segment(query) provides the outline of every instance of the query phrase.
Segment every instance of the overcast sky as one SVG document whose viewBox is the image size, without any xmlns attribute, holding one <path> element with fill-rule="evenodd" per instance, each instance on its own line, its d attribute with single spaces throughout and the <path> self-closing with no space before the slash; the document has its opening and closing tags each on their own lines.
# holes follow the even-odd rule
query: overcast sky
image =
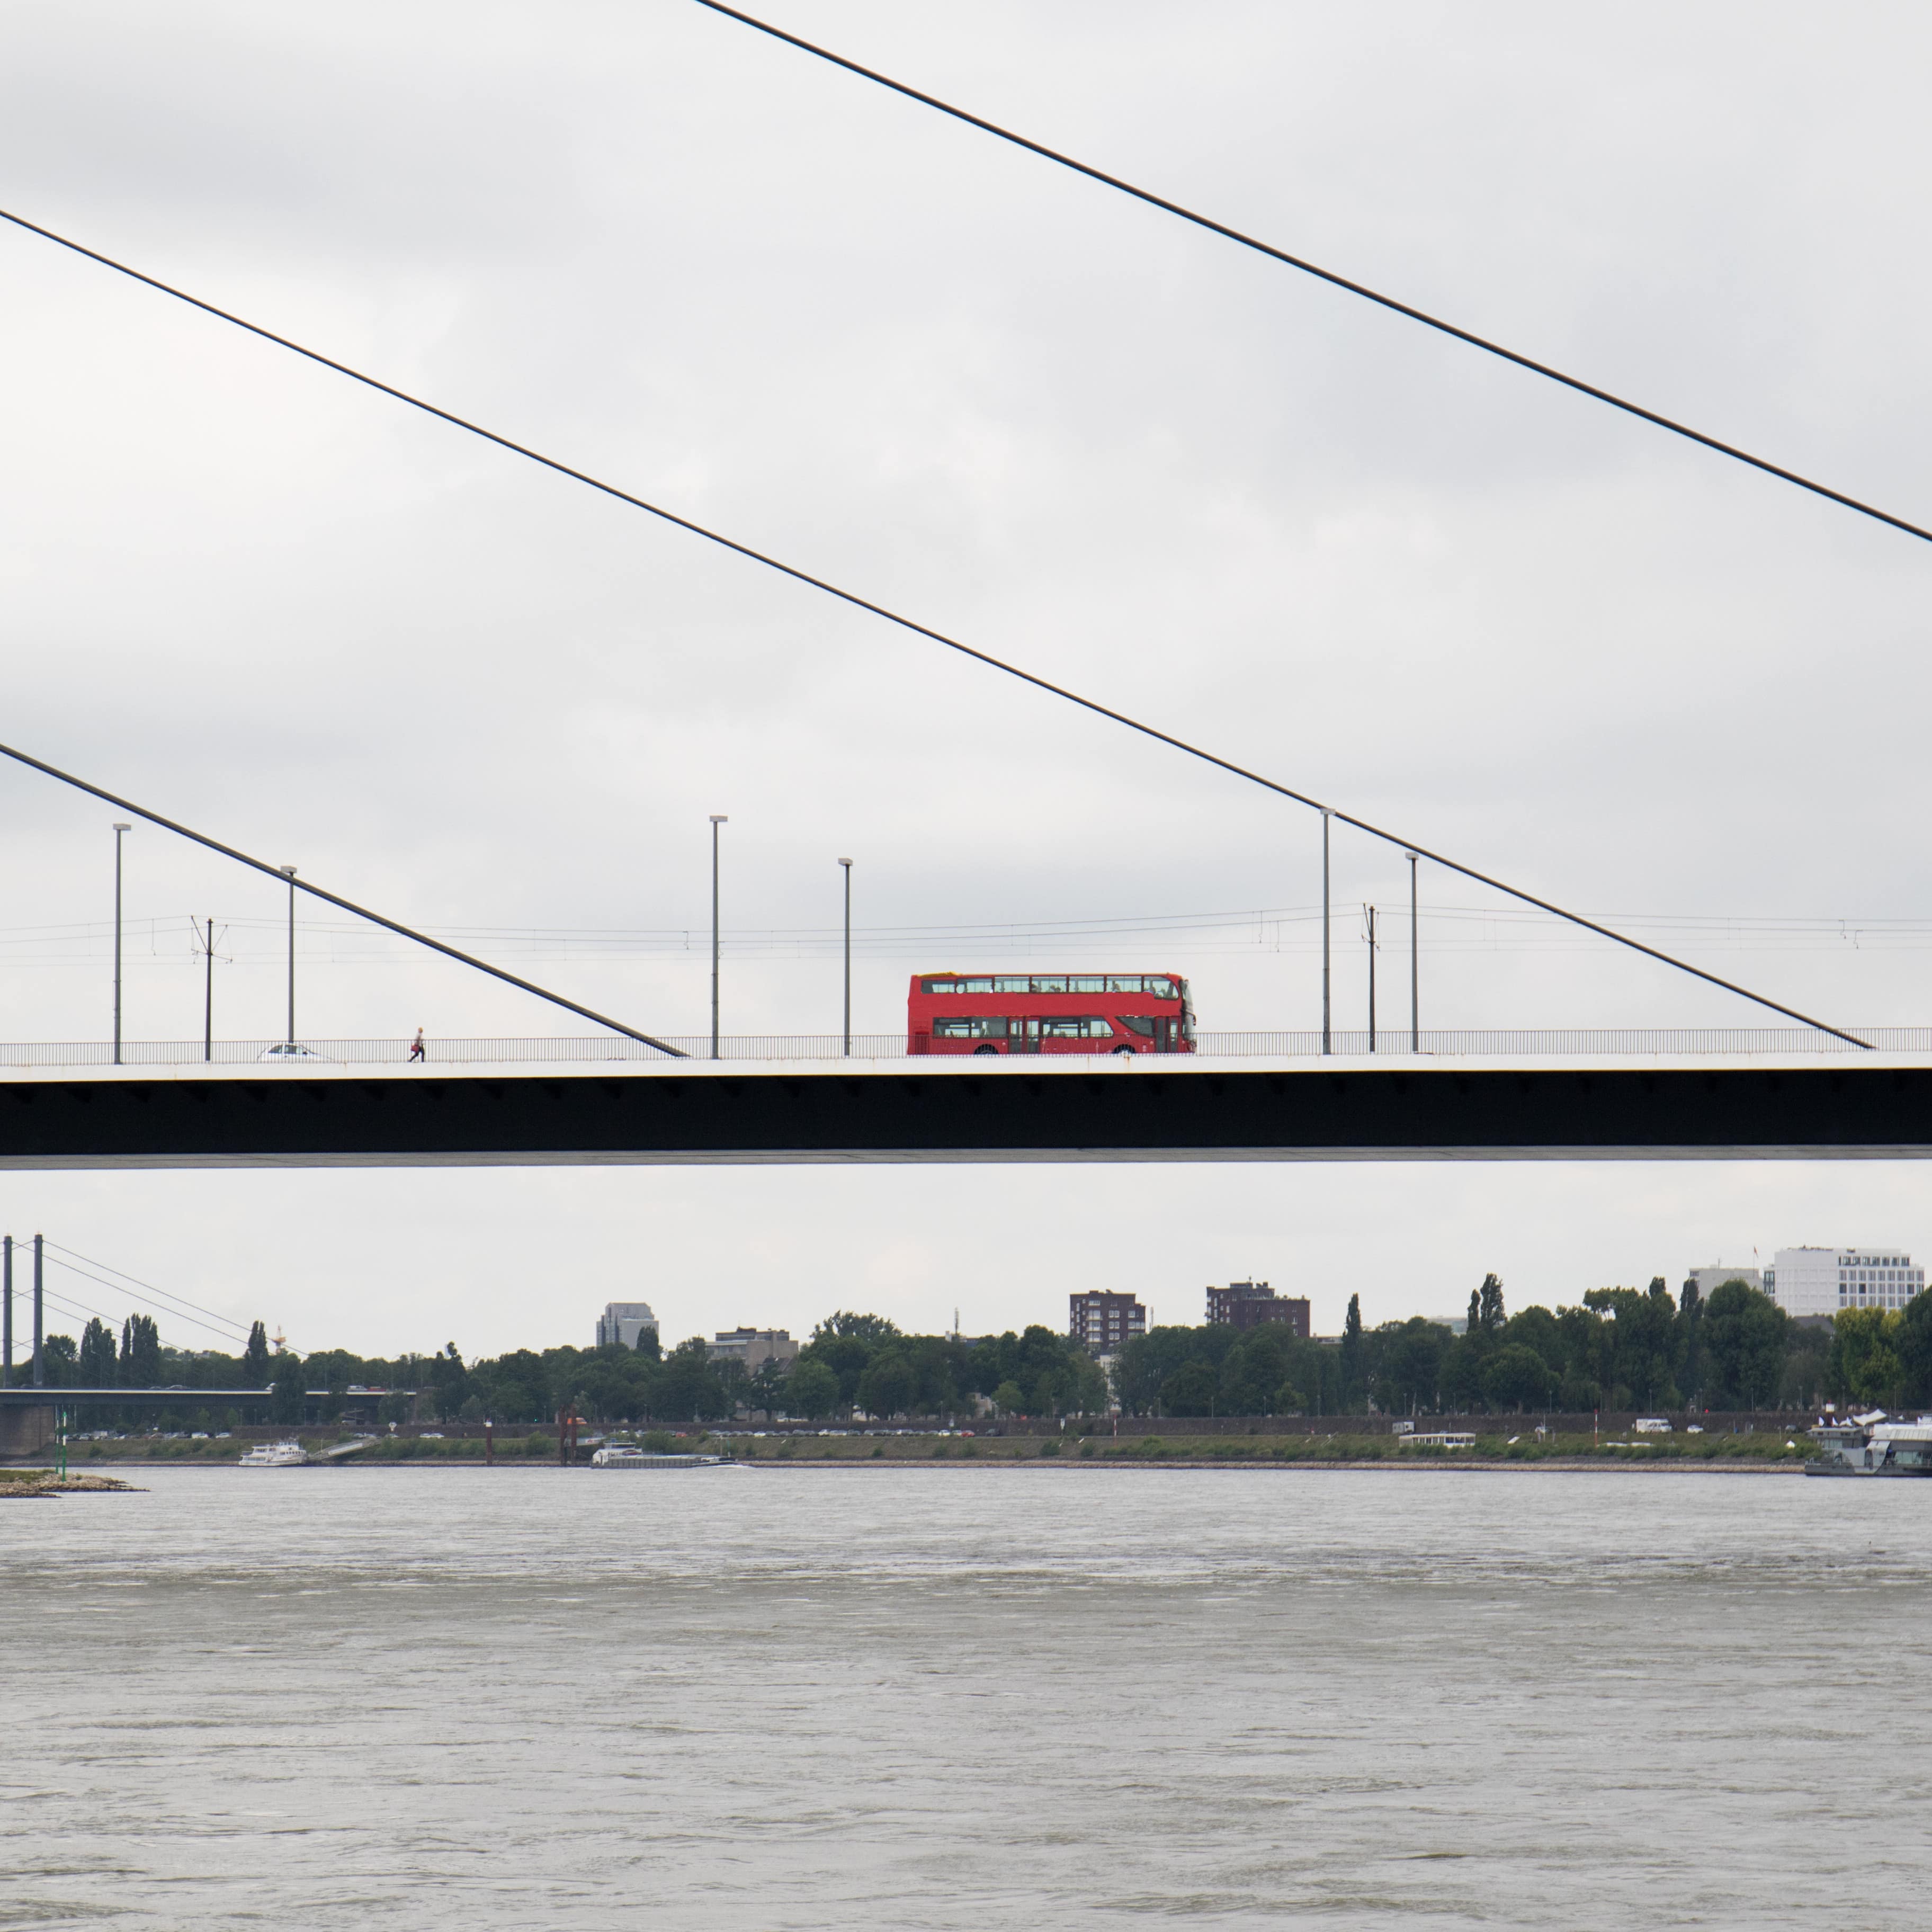
<svg viewBox="0 0 1932 1932">
<path fill-rule="evenodd" d="M 1530 890 L 1840 1022 L 1932 1021 L 1921 986 L 1932 928 L 1923 856 L 1931 548 L 1586 402 L 676 1 L 0 6 L 0 204 L 608 479 Z M 8 742 L 633 1022 L 692 1034 L 707 1024 L 708 814 L 728 813 L 724 1027 L 728 1033 L 832 1031 L 838 1013 L 836 858 L 855 862 L 861 1031 L 902 1025 L 908 974 L 957 964 L 1180 970 L 1205 1028 L 1318 1023 L 1318 821 L 1310 814 L 762 571 L 14 230 L 0 234 L 0 594 Z M 1654 408 L 1930 523 L 1922 84 L 1932 32 L 1916 9 L 770 3 L 782 25 Z M 1486 1269 L 1541 1300 L 1800 1241 L 1932 1244 L 1918 1168 L 1724 1166 L 0 1176 L 0 1215 L 308 1348 L 586 1342 L 611 1298 L 654 1304 L 668 1335 L 863 1305 L 911 1326 L 1062 1320 L 1070 1288 L 1140 1292 L 1158 1321 L 1200 1319 L 1202 1284 L 1252 1272 L 1314 1299 L 1317 1325 L 1454 1311 Z M 1754 1024 L 1754 1010 L 1424 869 L 1425 1025 Z M 33 774 L 0 770 L 0 1037 L 99 1040 L 108 1031 L 113 813 Z M 182 1039 L 199 1030 L 201 983 L 188 921 L 212 915 L 218 1030 L 273 1036 L 284 997 L 271 884 L 143 827 L 128 837 L 128 1033 Z M 581 1024 L 398 943 L 306 917 L 301 1026 L 326 1037 L 582 1032 Z M 1384 997 L 1406 1003 L 1406 868 L 1389 848 L 1338 835 L 1338 1021 L 1364 1016 L 1360 906 L 1390 908 Z"/>
</svg>

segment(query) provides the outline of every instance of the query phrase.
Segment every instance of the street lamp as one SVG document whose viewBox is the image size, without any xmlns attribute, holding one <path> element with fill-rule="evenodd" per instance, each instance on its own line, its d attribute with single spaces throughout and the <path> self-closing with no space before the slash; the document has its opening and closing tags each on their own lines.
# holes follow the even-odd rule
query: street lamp
<svg viewBox="0 0 1932 1932">
<path fill-rule="evenodd" d="M 841 857 L 836 861 L 844 871 L 844 952 L 843 1053 L 846 1058 L 851 1054 L 851 870 L 853 862 L 850 857 Z"/>
<path fill-rule="evenodd" d="M 1377 928 L 1377 909 L 1372 904 L 1366 906 L 1368 959 L 1368 1012 L 1369 1027 L 1368 1050 L 1372 1055 L 1376 1050 L 1376 955 L 1378 946 Z"/>
<path fill-rule="evenodd" d="M 112 826 L 115 834 L 115 866 L 112 1061 L 116 1066 L 122 1064 L 122 836 L 133 828 L 128 823 L 115 822 Z"/>
<path fill-rule="evenodd" d="M 719 980 L 720 960 L 719 919 L 719 826 L 729 821 L 727 814 L 710 814 L 712 831 L 712 982 L 710 1058 L 715 1061 L 719 1058 Z"/>
<path fill-rule="evenodd" d="M 1333 813 L 1328 808 L 1322 808 L 1322 1053 L 1325 1056 L 1332 1053 L 1331 999 L 1330 853 L 1330 821 Z"/>
<path fill-rule="evenodd" d="M 295 1006 L 295 903 L 296 866 L 288 865 L 278 868 L 288 880 L 287 949 L 287 1006 L 286 1044 L 292 1048 L 296 1042 Z"/>
<path fill-rule="evenodd" d="M 1411 1053 L 1419 1053 L 1419 1011 L 1417 869 L 1419 854 L 1413 850 L 1405 853 L 1412 872 L 1411 939 L 1412 1018 Z"/>
</svg>

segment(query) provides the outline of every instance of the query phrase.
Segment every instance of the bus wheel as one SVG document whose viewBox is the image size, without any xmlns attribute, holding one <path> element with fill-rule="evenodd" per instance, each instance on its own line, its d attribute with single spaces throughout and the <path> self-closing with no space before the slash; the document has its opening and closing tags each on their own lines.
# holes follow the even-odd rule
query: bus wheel
<svg viewBox="0 0 1932 1932">
<path fill-rule="evenodd" d="M 1110 1051 L 1116 1056 L 1122 1054 L 1132 1054 L 1137 1050 L 1130 1045 L 1124 1044 L 1117 1046 Z"/>
<path fill-rule="evenodd" d="M 974 1049 L 974 1057 L 996 1054 L 999 1049 L 991 1045 L 982 1045 Z"/>
</svg>

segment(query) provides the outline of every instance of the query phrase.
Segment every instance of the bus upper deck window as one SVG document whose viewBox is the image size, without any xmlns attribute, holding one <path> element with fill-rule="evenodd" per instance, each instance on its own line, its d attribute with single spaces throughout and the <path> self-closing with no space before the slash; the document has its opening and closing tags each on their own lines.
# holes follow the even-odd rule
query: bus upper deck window
<svg viewBox="0 0 1932 1932">
<path fill-rule="evenodd" d="M 1143 976 L 1133 975 L 1130 976 L 1110 976 L 1106 981 L 1106 990 L 1111 993 L 1138 994 L 1143 991 Z"/>
<path fill-rule="evenodd" d="M 1148 994 L 1157 998 L 1170 999 L 1179 997 L 1172 980 L 1163 977 L 1149 976 L 1145 982 L 1145 990 Z"/>
<path fill-rule="evenodd" d="M 1035 994 L 1064 994 L 1067 990 L 1067 983 L 1064 976 L 1035 976 L 1032 981 L 1032 991 Z"/>
<path fill-rule="evenodd" d="M 1002 994 L 1028 994 L 1031 989 L 1031 980 L 1027 976 L 995 977 L 993 984 L 993 992 Z"/>
<path fill-rule="evenodd" d="M 1069 992 L 1082 994 L 1102 994 L 1108 989 L 1105 976 L 1082 976 L 1071 978 L 1069 982 Z"/>
</svg>

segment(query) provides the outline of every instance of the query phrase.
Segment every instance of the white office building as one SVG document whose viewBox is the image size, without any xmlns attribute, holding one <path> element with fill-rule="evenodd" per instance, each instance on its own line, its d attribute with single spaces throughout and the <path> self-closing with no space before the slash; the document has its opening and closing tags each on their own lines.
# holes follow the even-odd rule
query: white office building
<svg viewBox="0 0 1932 1932">
<path fill-rule="evenodd" d="M 658 1328 L 658 1320 L 647 1303 L 610 1303 L 596 1322 L 596 1347 L 617 1342 L 635 1349 L 641 1335 L 647 1330 L 655 1334 Z"/>
<path fill-rule="evenodd" d="M 1778 1250 L 1773 1269 L 1766 1271 L 1763 1286 L 1783 1310 L 1793 1317 L 1834 1316 L 1846 1308 L 1900 1309 L 1924 1288 L 1924 1273 L 1903 1250 L 1880 1244 L 1872 1247 L 1803 1247 Z"/>
<path fill-rule="evenodd" d="M 1696 1282 L 1700 1300 L 1707 1300 L 1715 1289 L 1730 1280 L 1741 1280 L 1754 1288 L 1765 1289 L 1767 1284 L 1759 1268 L 1728 1266 L 1720 1264 L 1691 1268 L 1687 1278 Z"/>
</svg>

